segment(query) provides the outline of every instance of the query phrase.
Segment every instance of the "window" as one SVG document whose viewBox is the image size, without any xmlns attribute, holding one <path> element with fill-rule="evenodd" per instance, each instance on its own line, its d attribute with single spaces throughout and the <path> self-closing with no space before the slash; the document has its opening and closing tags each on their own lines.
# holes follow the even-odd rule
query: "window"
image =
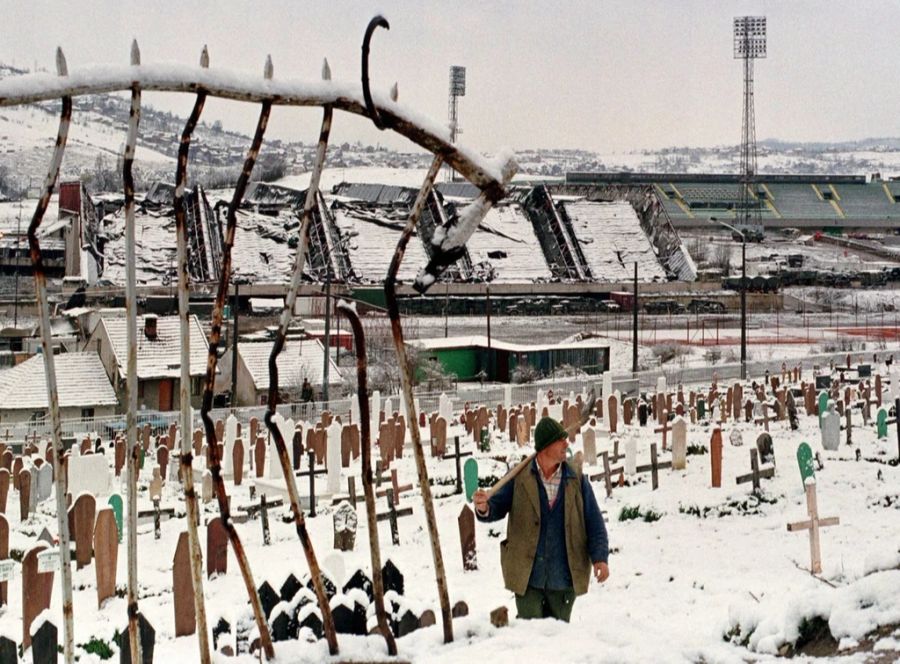
<svg viewBox="0 0 900 664">
<path fill-rule="evenodd" d="M 93 419 L 95 415 L 94 408 L 81 408 L 81 419 Z"/>
</svg>

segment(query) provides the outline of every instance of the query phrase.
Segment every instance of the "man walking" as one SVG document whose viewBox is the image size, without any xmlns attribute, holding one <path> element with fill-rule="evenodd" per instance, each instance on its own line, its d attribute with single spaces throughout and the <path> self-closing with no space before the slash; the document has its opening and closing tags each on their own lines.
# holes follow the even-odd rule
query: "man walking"
<svg viewBox="0 0 900 664">
<path fill-rule="evenodd" d="M 487 522 L 497 521 L 509 514 L 507 537 L 501 544 L 501 566 L 506 588 L 515 593 L 518 616 L 523 619 L 551 617 L 569 622 L 576 595 L 587 593 L 591 570 L 598 582 L 603 582 L 609 577 L 607 532 L 601 513 L 588 480 L 566 461 L 568 434 L 555 419 L 544 416 L 536 426 L 534 434 L 536 455 L 532 463 L 490 497 L 482 489 L 473 494 L 477 519 Z"/>
</svg>

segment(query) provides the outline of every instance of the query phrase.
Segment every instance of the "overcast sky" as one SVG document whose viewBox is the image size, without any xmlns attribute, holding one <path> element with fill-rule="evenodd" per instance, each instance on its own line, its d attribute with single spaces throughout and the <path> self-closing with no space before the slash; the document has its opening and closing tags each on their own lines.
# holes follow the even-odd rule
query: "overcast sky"
<svg viewBox="0 0 900 664">
<path fill-rule="evenodd" d="M 70 69 L 89 64 L 127 63 L 131 39 L 137 37 L 144 62 L 196 63 L 203 43 L 209 46 L 212 67 L 261 71 L 267 53 L 272 55 L 276 77 L 319 78 L 322 58 L 327 56 L 335 79 L 359 81 L 361 39 L 369 19 L 379 11 L 390 21 L 391 31 L 378 30 L 373 41 L 371 63 L 373 85 L 386 89 L 397 80 L 401 102 L 440 121 L 447 118 L 448 68 L 454 64 L 468 68 L 468 91 L 460 103 L 461 141 L 482 151 L 543 147 L 580 148 L 606 152 L 679 145 L 708 146 L 740 142 L 742 67 L 732 56 L 732 18 L 738 15 L 768 16 L 768 58 L 756 63 L 757 138 L 824 141 L 900 135 L 900 3 L 895 0 L 744 0 L 531 0 L 516 2 L 454 0 L 450 2 L 297 0 L 243 2 L 190 0 L 129 2 L 125 0 L 3 2 L 0 60 L 20 66 L 53 68 L 54 47 L 63 45 Z M 320 112 L 310 109 L 275 109 L 269 131 L 275 137 L 313 142 L 317 137 Z M 395 148 L 410 147 L 404 139 L 377 132 L 369 122 L 342 114 L 335 121 L 332 140 L 380 142 Z M 220 101 L 207 104 L 204 120 L 220 119 L 230 128 L 251 134 L 258 111 L 252 105 Z M 193 101 L 188 95 L 145 95 L 145 103 L 186 115 Z"/>
</svg>

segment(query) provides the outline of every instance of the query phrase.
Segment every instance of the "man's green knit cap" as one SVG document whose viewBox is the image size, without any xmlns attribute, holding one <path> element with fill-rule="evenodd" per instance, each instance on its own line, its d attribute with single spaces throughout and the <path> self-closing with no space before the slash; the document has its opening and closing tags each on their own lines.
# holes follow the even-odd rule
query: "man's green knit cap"
<svg viewBox="0 0 900 664">
<path fill-rule="evenodd" d="M 551 417 L 543 417 L 538 423 L 535 428 L 534 436 L 536 452 L 540 452 L 551 444 L 561 439 L 568 438 L 568 434 L 559 422 Z"/>
</svg>

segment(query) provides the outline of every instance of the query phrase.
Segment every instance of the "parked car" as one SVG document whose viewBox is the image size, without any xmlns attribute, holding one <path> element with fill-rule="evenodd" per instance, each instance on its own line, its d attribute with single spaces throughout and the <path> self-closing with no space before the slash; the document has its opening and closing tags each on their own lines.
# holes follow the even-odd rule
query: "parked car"
<svg viewBox="0 0 900 664">
<path fill-rule="evenodd" d="M 647 303 L 644 305 L 644 309 L 647 314 L 680 314 L 685 313 L 685 307 L 676 301 L 672 300 L 656 300 Z"/>
<path fill-rule="evenodd" d="M 708 300 L 692 299 L 687 306 L 687 311 L 694 314 L 705 313 L 724 313 L 726 309 L 724 304 L 721 302 L 713 300 Z"/>
</svg>

